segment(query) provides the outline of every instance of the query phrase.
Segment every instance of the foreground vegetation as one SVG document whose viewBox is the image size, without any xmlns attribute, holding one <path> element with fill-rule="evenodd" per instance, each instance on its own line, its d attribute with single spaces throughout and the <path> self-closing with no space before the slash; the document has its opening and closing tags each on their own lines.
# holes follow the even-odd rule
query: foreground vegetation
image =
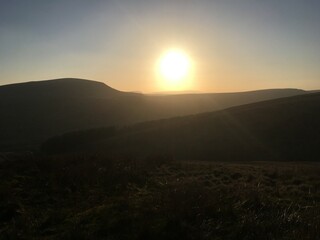
<svg viewBox="0 0 320 240">
<path fill-rule="evenodd" d="M 320 165 L 316 163 L 276 163 L 272 162 L 226 163 L 198 162 L 191 161 L 173 162 L 163 156 L 136 160 L 131 158 L 116 159 L 100 156 L 68 155 L 70 156 L 31 157 L 2 162 L 0 168 L 0 239 L 317 239 L 320 235 Z"/>
</svg>

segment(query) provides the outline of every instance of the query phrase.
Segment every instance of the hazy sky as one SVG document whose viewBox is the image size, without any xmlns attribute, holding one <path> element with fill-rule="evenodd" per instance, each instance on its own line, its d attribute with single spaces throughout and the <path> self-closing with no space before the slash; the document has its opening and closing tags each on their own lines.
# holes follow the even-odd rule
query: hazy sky
<svg viewBox="0 0 320 240">
<path fill-rule="evenodd" d="M 191 90 L 206 92 L 238 91 L 267 88 L 289 88 L 320 89 L 320 0 L 314 0 L 186 0 L 113 0 L 0 0 L 0 84 L 67 77 L 76 77 L 102 81 L 115 88 L 127 91 L 155 92 L 165 90 L 158 87 L 155 66 L 157 60 L 167 49 L 176 48 L 183 49 L 194 62 L 193 86 Z"/>
</svg>

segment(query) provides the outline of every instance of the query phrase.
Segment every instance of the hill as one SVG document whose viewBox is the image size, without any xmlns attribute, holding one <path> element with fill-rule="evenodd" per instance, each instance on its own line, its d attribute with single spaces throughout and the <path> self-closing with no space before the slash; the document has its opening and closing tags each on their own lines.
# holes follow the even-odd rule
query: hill
<svg viewBox="0 0 320 240">
<path fill-rule="evenodd" d="M 14 149 L 19 147 L 28 148 L 36 146 L 41 142 L 50 137 L 72 131 L 117 125 L 121 126 L 146 121 L 211 111 L 222 109 L 228 107 L 270 99 L 296 95 L 305 94 L 304 90 L 290 89 L 281 89 L 234 93 L 200 94 L 165 95 L 147 95 L 118 91 L 102 83 L 88 80 L 67 78 L 69 79 L 62 79 L 23 83 L 0 86 L 0 107 L 1 111 L 0 126 L 0 150 Z"/>
<path fill-rule="evenodd" d="M 320 143 L 320 93 L 313 93 L 304 95 L 272 100 L 235 107 L 215 112 L 144 123 L 125 128 L 116 129 L 104 129 L 105 133 L 93 130 L 76 134 L 69 134 L 51 139 L 42 147 L 45 151 L 53 153 L 57 152 L 87 150 L 104 151 L 112 155 L 123 155 L 141 157 L 156 155 L 164 155 L 174 160 L 184 159 L 197 160 L 230 161 L 265 160 L 298 161 L 319 161 L 318 147 Z"/>
</svg>

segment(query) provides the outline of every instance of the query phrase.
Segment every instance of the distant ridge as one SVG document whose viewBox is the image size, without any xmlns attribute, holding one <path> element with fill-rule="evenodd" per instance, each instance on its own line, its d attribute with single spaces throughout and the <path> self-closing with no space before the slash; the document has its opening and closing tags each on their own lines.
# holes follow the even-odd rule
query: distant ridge
<svg viewBox="0 0 320 240">
<path fill-rule="evenodd" d="M 66 135 L 54 138 L 46 142 L 42 149 L 49 153 L 92 151 L 106 152 L 112 155 L 133 156 L 137 157 L 162 156 L 175 160 L 195 160 L 228 161 L 320 161 L 319 155 L 320 137 L 320 93 L 312 93 L 303 95 L 265 101 L 230 108 L 214 112 L 169 119 L 146 122 L 117 130 L 107 129 L 85 131 Z"/>
<path fill-rule="evenodd" d="M 232 92 L 208 92 L 188 91 L 169 91 L 157 92 L 149 93 L 148 95 L 172 95 L 196 95 L 213 94 L 217 94 L 215 95 L 221 94 L 225 94 L 223 95 L 230 94 L 253 93 L 266 92 L 270 91 L 271 92 L 280 91 L 278 92 L 285 91 L 289 91 L 298 92 L 296 91 L 312 93 L 313 92 L 319 92 L 320 90 L 316 90 L 306 91 L 302 89 L 296 88 L 269 88 L 271 89 L 266 89 L 248 90 Z"/>
<path fill-rule="evenodd" d="M 13 84 L 0 86 L 0 107 L 1 111 L 0 126 L 0 151 L 19 146 L 36 146 L 46 139 L 56 135 L 68 132 L 91 128 L 128 125 L 140 122 L 207 112 L 218 110 L 234 106 L 277 98 L 305 94 L 309 92 L 296 89 L 277 89 L 235 93 L 195 94 L 164 95 L 158 96 L 147 95 L 136 93 L 119 91 L 110 87 L 103 83 L 89 80 L 72 78 L 64 78 L 60 79 Z"/>
</svg>

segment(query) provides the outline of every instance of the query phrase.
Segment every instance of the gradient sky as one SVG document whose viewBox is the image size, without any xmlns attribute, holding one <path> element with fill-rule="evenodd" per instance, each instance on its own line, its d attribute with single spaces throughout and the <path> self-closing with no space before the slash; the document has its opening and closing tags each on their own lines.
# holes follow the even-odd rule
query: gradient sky
<svg viewBox="0 0 320 240">
<path fill-rule="evenodd" d="M 0 85 L 11 83 L 67 77 L 83 78 L 101 81 L 115 88 L 126 91 L 156 92 L 171 89 L 162 89 L 158 87 L 155 66 L 157 60 L 168 48 L 181 48 L 193 59 L 194 65 L 193 85 L 191 90 L 205 92 L 215 92 L 238 91 L 268 88 L 287 88 L 320 89 L 320 0 L 314 0 L 173 0 L 103 0 L 0 0 Z"/>
</svg>

